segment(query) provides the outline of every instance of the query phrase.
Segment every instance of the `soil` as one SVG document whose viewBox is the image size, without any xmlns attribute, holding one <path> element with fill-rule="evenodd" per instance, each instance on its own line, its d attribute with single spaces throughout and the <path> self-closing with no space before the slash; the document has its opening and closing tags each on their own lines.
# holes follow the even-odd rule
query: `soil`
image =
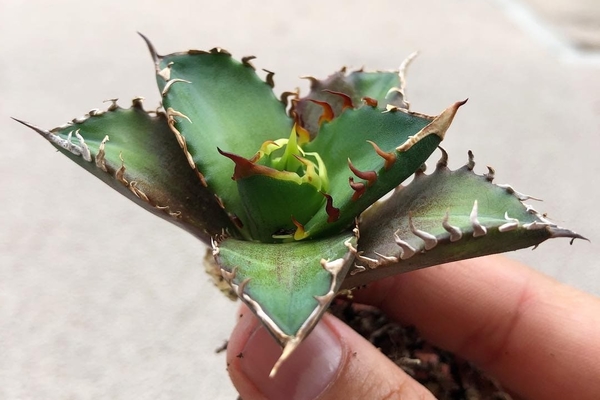
<svg viewBox="0 0 600 400">
<path fill-rule="evenodd" d="M 331 305 L 329 311 L 350 326 L 357 332 L 364 337 L 407 373 L 430 390 L 438 400 L 512 400 L 511 396 L 502 390 L 498 382 L 485 374 L 467 361 L 432 345 L 420 337 L 415 327 L 404 327 L 390 320 L 379 309 L 355 304 L 347 300 L 338 298 Z"/>
</svg>

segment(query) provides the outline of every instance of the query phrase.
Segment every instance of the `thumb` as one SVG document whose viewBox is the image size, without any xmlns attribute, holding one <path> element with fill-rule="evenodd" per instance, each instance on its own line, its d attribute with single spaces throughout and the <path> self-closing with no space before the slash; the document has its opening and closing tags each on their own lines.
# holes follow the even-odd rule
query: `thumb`
<svg viewBox="0 0 600 400">
<path fill-rule="evenodd" d="M 239 314 L 240 318 L 229 341 L 227 352 L 228 370 L 233 383 L 243 400 L 268 399 L 283 399 L 306 400 L 311 399 L 330 400 L 343 398 L 347 400 L 358 399 L 434 399 L 433 395 L 399 368 L 371 344 L 346 325 L 327 313 L 309 336 L 280 367 L 275 377 L 269 379 L 269 373 L 281 353 L 281 348 L 269 334 L 247 307 L 243 306 Z"/>
</svg>

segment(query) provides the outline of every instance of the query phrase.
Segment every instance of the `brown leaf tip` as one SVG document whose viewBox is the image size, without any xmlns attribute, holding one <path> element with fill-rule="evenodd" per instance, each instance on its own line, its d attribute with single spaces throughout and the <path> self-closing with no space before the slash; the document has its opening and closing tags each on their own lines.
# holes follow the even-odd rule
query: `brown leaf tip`
<svg viewBox="0 0 600 400">
<path fill-rule="evenodd" d="M 256 165 L 252 161 L 238 155 L 232 153 L 226 152 L 217 147 L 218 152 L 222 155 L 232 160 L 235 164 L 234 173 L 231 179 L 236 180 L 256 174 L 255 173 L 255 169 Z"/>
</svg>

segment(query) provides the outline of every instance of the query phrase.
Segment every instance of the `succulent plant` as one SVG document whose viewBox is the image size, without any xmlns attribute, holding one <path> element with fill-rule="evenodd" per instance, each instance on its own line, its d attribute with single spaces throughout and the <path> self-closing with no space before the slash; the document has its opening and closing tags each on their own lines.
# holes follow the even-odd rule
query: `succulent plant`
<svg viewBox="0 0 600 400">
<path fill-rule="evenodd" d="M 493 185 L 494 169 L 482 176 L 475 174 L 472 152 L 465 167 L 451 172 L 447 167 L 447 155 L 444 149 L 434 172 L 426 176 L 423 165 L 443 138 L 463 100 L 434 116 L 411 112 L 405 96 L 405 70 L 412 56 L 395 72 L 339 71 L 321 81 L 310 77 L 311 91 L 305 98 L 297 92 L 284 92 L 279 99 L 273 94 L 273 73 L 267 70 L 265 80 L 259 78 L 249 56 L 238 61 L 221 48 L 160 56 L 145 37 L 152 57 L 163 108 L 153 112 L 144 111 L 140 97 L 127 109 L 120 108 L 114 99 L 106 111 L 96 110 L 50 131 L 19 121 L 38 132 L 61 152 L 143 208 L 179 226 L 211 246 L 221 276 L 260 319 L 284 350 L 272 373 L 307 336 L 340 290 L 354 288 L 379 278 L 451 261 L 533 246 L 553 237 L 583 238 L 577 233 L 561 228 L 522 202 L 531 198 L 506 185 Z M 414 174 L 411 184 L 400 185 Z"/>
</svg>

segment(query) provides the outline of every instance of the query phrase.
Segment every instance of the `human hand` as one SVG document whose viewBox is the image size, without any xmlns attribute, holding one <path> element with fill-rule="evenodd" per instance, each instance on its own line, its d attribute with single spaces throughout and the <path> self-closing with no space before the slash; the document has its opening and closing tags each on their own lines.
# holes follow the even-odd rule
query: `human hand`
<svg viewBox="0 0 600 400">
<path fill-rule="evenodd" d="M 414 325 L 425 339 L 438 346 L 464 357 L 500 380 L 504 387 L 519 397 L 530 399 L 600 399 L 600 299 L 557 282 L 514 261 L 498 256 L 457 262 L 399 275 L 370 284 L 367 288 L 355 291 L 354 301 L 379 307 L 392 319 L 404 325 Z M 240 317 L 229 342 L 227 353 L 228 368 L 232 381 L 244 400 L 275 399 L 433 399 L 433 395 L 349 327 L 331 315 L 326 315 L 309 336 L 280 368 L 276 376 L 270 380 L 269 373 L 282 350 L 245 306 L 241 308 Z"/>
</svg>

